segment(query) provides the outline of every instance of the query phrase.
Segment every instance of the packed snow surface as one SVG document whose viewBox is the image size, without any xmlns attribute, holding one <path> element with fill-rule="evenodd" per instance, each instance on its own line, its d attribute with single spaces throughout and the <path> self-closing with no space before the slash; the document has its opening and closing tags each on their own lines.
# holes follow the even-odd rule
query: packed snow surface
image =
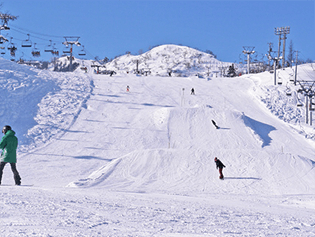
<svg viewBox="0 0 315 237">
<path fill-rule="evenodd" d="M 267 72 L 232 78 L 217 77 L 213 74 L 201 78 L 197 76 L 171 77 L 154 75 L 140 76 L 120 71 L 112 76 L 93 73 L 92 62 L 84 61 L 88 68 L 87 74 L 79 68 L 70 73 L 41 70 L 0 59 L 0 120 L 3 125 L 10 124 L 19 138 L 18 162 L 17 167 L 22 178 L 22 186 L 15 186 L 10 168 L 6 165 L 3 176 L 0 197 L 1 236 L 208 236 L 315 236 L 315 140 L 313 127 L 305 123 L 305 107 L 297 107 L 296 102 L 305 100 L 296 93 L 299 86 L 292 83 L 293 69 L 289 68 L 277 72 L 282 84 L 274 85 L 273 74 Z M 310 80 L 315 74 L 311 64 L 298 66 L 298 80 Z M 225 179 L 220 181 L 213 157 L 217 157 L 227 166 L 223 171 Z M 213 127 L 212 120 L 216 122 L 220 129 Z M 195 95 L 190 94 L 191 88 L 195 88 Z M 151 51 L 152 55 L 164 52 Z M 287 96 L 288 89 L 293 93 Z"/>
</svg>

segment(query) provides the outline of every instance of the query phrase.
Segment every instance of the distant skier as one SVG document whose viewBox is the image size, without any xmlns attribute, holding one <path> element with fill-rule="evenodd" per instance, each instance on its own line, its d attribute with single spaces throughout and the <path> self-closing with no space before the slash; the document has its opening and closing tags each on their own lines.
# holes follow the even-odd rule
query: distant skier
<svg viewBox="0 0 315 237">
<path fill-rule="evenodd" d="M 193 87 L 191 90 L 191 95 L 195 95 L 195 91 Z"/>
<path fill-rule="evenodd" d="M 212 120 L 213 125 L 217 128 L 215 129 L 219 129 L 219 128 L 214 120 Z"/>
<path fill-rule="evenodd" d="M 216 168 L 219 169 L 219 174 L 220 174 L 219 178 L 222 179 L 224 179 L 223 173 L 222 172 L 224 167 L 225 169 L 225 166 L 216 156 L 214 160 L 216 164 Z"/>
<path fill-rule="evenodd" d="M 21 182 L 21 179 L 19 174 L 16 168 L 16 151 L 18 144 L 18 140 L 16 136 L 15 137 L 15 132 L 12 130 L 10 126 L 7 125 L 3 127 L 2 133 L 4 133 L 4 135 L 2 138 L 0 142 L 0 149 L 2 149 L 3 150 L 0 158 L 1 159 L 0 166 L 0 185 L 1 183 L 3 171 L 4 168 L 7 163 L 10 163 L 11 169 L 14 175 L 15 184 L 20 186 Z"/>
<path fill-rule="evenodd" d="M 126 90 L 128 93 L 130 89 L 129 85 L 127 85 Z"/>
</svg>

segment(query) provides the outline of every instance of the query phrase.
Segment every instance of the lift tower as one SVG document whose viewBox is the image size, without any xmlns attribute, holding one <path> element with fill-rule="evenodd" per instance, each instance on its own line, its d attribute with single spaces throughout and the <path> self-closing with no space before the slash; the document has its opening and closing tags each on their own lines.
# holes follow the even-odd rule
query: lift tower
<svg viewBox="0 0 315 237">
<path fill-rule="evenodd" d="M 0 13 L 0 18 L 3 24 L 2 25 L 1 27 L 0 25 L 0 30 L 10 30 L 10 29 L 7 25 L 9 20 L 13 20 L 12 21 L 17 19 L 17 16 L 15 16 L 5 13 Z"/>
<path fill-rule="evenodd" d="M 65 42 L 62 43 L 67 46 L 71 45 L 70 46 L 70 62 L 69 71 L 72 71 L 72 46 L 74 45 L 79 46 L 81 45 L 78 41 L 80 37 L 72 36 L 68 36 L 66 37 L 65 35 L 64 39 L 65 37 Z"/>
<path fill-rule="evenodd" d="M 250 55 L 255 53 L 254 48 L 256 47 L 253 47 L 243 46 L 244 50 L 243 51 L 244 54 L 247 54 L 247 74 L 251 73 L 250 72 Z"/>
</svg>

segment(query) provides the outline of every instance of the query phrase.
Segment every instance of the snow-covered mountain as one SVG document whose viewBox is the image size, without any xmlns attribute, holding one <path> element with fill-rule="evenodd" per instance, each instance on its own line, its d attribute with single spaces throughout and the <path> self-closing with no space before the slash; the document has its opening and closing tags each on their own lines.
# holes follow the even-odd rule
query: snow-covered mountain
<svg viewBox="0 0 315 237">
<path fill-rule="evenodd" d="M 108 70 L 113 70 L 122 73 L 133 73 L 138 70 L 141 73 L 147 75 L 149 74 L 155 76 L 170 76 L 170 72 L 172 76 L 186 77 L 198 75 L 204 77 L 216 75 L 222 75 L 232 63 L 218 61 L 213 55 L 185 46 L 171 45 L 160 45 L 140 55 L 132 55 L 128 54 L 118 57 L 105 65 Z"/>
<path fill-rule="evenodd" d="M 297 102 L 305 99 L 295 92 L 301 87 L 292 83 L 293 69 L 278 70 L 277 79 L 282 83 L 274 85 L 273 76 L 269 72 L 245 75 L 234 78 L 225 78 L 214 74 L 198 77 L 197 73 L 207 73 L 207 65 L 216 65 L 217 60 L 207 54 L 202 54 L 199 66 L 196 55 L 201 52 L 181 46 L 167 46 L 155 48 L 148 52 L 147 60 L 139 63 L 139 69 L 150 67 L 151 75 L 141 76 L 131 73 L 135 68 L 134 60 L 145 56 L 124 55 L 105 65 L 107 70 L 116 70 L 117 75 L 94 74 L 94 62 L 75 59 L 81 65 L 73 72 L 55 72 L 51 70 L 41 70 L 0 59 L 1 122 L 12 126 L 20 141 L 17 166 L 24 186 L 14 187 L 10 167 L 5 167 L 1 187 L 1 236 L 255 236 L 259 235 L 300 236 L 313 236 L 315 223 L 314 207 L 315 189 L 313 182 L 315 176 L 314 127 L 305 123 L 305 107 L 296 107 Z M 298 66 L 298 81 L 314 79 L 314 70 L 310 64 Z M 226 179 L 221 181 L 213 160 L 217 156 L 227 167 L 223 170 Z M 168 67 L 175 71 L 171 78 L 167 74 Z M 216 121 L 220 129 L 214 127 L 211 120 Z M 195 95 L 190 94 L 191 88 L 195 88 Z M 84 65 L 88 68 L 87 72 L 81 69 Z M 195 66 L 186 68 L 188 62 Z M 187 58 L 181 56 L 187 51 Z"/>
<path fill-rule="evenodd" d="M 180 77 L 197 76 L 201 78 L 227 76 L 228 68 L 233 64 L 237 70 L 237 74 L 242 73 L 240 74 L 246 73 L 247 68 L 241 64 L 236 64 L 229 62 L 223 62 L 218 60 L 212 55 L 186 46 L 172 45 L 160 45 L 140 55 L 132 55 L 128 53 L 124 55 L 117 57 L 109 62 L 105 63 L 101 60 L 81 60 L 83 59 L 73 57 L 72 68 L 79 71 L 86 67 L 96 73 L 107 74 L 111 71 L 122 75 L 131 74 L 158 76 L 171 76 Z M 65 72 L 69 70 L 69 56 L 62 56 L 50 64 L 50 70 Z"/>
</svg>

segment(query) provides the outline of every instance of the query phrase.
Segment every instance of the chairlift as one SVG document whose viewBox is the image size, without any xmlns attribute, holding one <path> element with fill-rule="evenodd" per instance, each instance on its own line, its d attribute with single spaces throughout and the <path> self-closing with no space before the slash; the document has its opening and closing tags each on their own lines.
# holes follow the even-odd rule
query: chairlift
<svg viewBox="0 0 315 237">
<path fill-rule="evenodd" d="M 12 41 L 13 37 L 11 37 L 10 43 L 7 48 L 9 51 L 10 49 L 10 52 L 11 56 L 15 56 L 15 52 L 17 49 L 17 48 L 13 42 L 12 44 Z"/>
<path fill-rule="evenodd" d="M 296 96 L 297 100 L 297 107 L 301 107 L 305 104 L 303 104 L 301 99 L 297 93 L 297 98 Z"/>
<path fill-rule="evenodd" d="M 39 57 L 40 56 L 40 52 L 36 47 L 36 43 L 34 43 L 34 47 L 32 51 L 32 55 L 35 57 Z"/>
<path fill-rule="evenodd" d="M 297 101 L 298 99 L 297 106 L 298 107 L 302 107 L 303 105 L 303 103 L 302 103 L 300 98 L 297 96 Z"/>
<path fill-rule="evenodd" d="M 31 47 L 32 46 L 32 42 L 30 40 L 30 36 L 31 35 L 27 34 L 28 35 L 28 39 L 27 39 L 23 41 L 22 40 L 22 45 L 20 46 L 25 47 Z"/>
<path fill-rule="evenodd" d="M 59 51 L 56 49 L 55 44 L 56 43 L 54 43 L 52 51 L 52 54 L 55 55 L 59 56 Z"/>
<path fill-rule="evenodd" d="M 70 53 L 71 51 L 69 45 L 66 45 L 66 46 L 63 51 L 63 53 Z"/>
<path fill-rule="evenodd" d="M 4 55 L 5 53 L 5 47 L 0 47 L 1 51 L 1 54 Z"/>
<path fill-rule="evenodd" d="M 9 40 L 4 37 L 5 36 L 0 35 L 0 44 L 2 44 L 8 41 Z"/>
<path fill-rule="evenodd" d="M 294 82 L 294 80 L 293 76 L 290 75 L 290 77 L 289 81 Z"/>
<path fill-rule="evenodd" d="M 52 46 L 52 40 L 48 40 L 50 41 L 50 44 L 47 46 L 46 47 L 44 51 L 47 52 L 52 52 L 53 51 Z"/>
<path fill-rule="evenodd" d="M 278 85 L 282 85 L 282 79 L 280 77 L 278 80 Z"/>
<path fill-rule="evenodd" d="M 83 48 L 78 54 L 80 56 L 85 56 L 86 54 L 85 50 L 84 50 L 84 46 L 82 46 Z"/>
<path fill-rule="evenodd" d="M 291 96 L 292 94 L 292 92 L 289 86 L 288 87 L 288 83 L 287 82 L 286 89 L 286 94 L 287 96 Z"/>
</svg>

